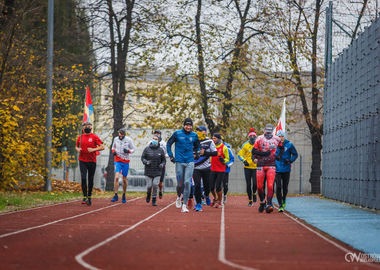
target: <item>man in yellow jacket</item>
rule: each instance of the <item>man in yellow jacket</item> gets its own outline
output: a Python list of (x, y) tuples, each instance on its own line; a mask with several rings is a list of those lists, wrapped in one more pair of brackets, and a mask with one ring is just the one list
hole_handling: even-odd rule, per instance
[(242, 146), (240, 152), (239, 150), (238, 156), (239, 160), (244, 163), (244, 171), (246, 183), (246, 189), (248, 196), (249, 201), (248, 206), (252, 206), (253, 202), (257, 201), (256, 195), (257, 185), (256, 173), (257, 165), (253, 163), (252, 156), (252, 152), (251, 152), (257, 136), (253, 128), (252, 128), (248, 134), (249, 140), (245, 142)]

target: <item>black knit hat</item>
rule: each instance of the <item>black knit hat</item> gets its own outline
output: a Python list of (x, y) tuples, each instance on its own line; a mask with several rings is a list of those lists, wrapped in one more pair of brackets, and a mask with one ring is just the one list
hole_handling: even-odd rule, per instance
[(219, 138), (217, 139), (222, 139), (220, 134), (219, 133), (215, 133), (214, 132), (213, 137)]
[(184, 120), (184, 124), (182, 125), (186, 126), (184, 125), (189, 125), (193, 126), (193, 120), (191, 118), (187, 118)]

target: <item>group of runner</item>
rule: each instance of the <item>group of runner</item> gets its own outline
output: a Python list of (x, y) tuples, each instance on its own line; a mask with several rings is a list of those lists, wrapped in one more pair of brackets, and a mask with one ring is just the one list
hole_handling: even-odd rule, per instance
[[(156, 129), (152, 139), (142, 153), (141, 160), (145, 167), (144, 172), (147, 184), (146, 202), (157, 207), (157, 192), (160, 200), (163, 196), (163, 184), (167, 157), (175, 164), (177, 183), (176, 189), (177, 193), (176, 206), (184, 213), (188, 213), (193, 204), (193, 197), (195, 197), (194, 210), (198, 212), (202, 210), (202, 205), (207, 205), (218, 208), (227, 203), (228, 182), (230, 169), (234, 161), (234, 156), (230, 146), (223, 139), (220, 133), (214, 133), (211, 139), (207, 137), (207, 128), (202, 125), (197, 127), (193, 133), (193, 120), (187, 117), (183, 124), (183, 128), (174, 132), (166, 144), (161, 137), (161, 132)], [(280, 213), (285, 209), (291, 165), (298, 157), (297, 151), (292, 143), (285, 139), (285, 134), (281, 129), (273, 136), (274, 127), (268, 123), (264, 130), (264, 134), (257, 137), (255, 130), (251, 129), (248, 134), (248, 141), (243, 144), (238, 155), (239, 160), (244, 164), (244, 170), (248, 199), (248, 207), (257, 201), (256, 190), (260, 199), (259, 212), (265, 211), (269, 213), (273, 211), (274, 182), (276, 182), (276, 192)], [(95, 156), (95, 165), (96, 167), (96, 156), (94, 152), (104, 149), (103, 142), (87, 128), (92, 124), (87, 122), (83, 124), (84, 134), (78, 137), (76, 150), (80, 153), (79, 157), (80, 163), (84, 204), (91, 205), (91, 191), (93, 184), (93, 173), (83, 163), (89, 163), (88, 156)], [(119, 136), (114, 138), (112, 146), (112, 152), (115, 157), (115, 179), (114, 184), (115, 194), (110, 201), (114, 202), (118, 201), (119, 177), (121, 173), (123, 177), (123, 188), (122, 203), (126, 203), (125, 193), (127, 188), (127, 178), (129, 167), (129, 155), (135, 151), (132, 141), (126, 134), (126, 130), (123, 128), (118, 131)], [(89, 183), (87, 191), (86, 176), (87, 169)], [(173, 154), (172, 147), (173, 143), (175, 145)], [(266, 182), (267, 192), (264, 191)], [(91, 164), (94, 160), (90, 160)]]

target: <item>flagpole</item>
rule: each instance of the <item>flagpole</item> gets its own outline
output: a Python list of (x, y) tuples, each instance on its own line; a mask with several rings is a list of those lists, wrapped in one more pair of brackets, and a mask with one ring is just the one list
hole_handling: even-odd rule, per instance
[[(87, 85), (86, 90), (85, 96), (84, 109), (86, 106), (87, 95), (88, 89), (89, 88)], [(83, 132), (81, 128), (80, 129), (80, 138), (79, 149), (81, 146), (82, 134)], [(85, 109), (83, 113), (83, 117), (82, 126), (85, 121)]]

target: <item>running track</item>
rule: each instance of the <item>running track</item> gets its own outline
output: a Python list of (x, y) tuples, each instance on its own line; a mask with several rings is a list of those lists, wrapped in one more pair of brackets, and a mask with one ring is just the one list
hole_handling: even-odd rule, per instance
[(229, 196), (227, 205), (222, 210), (205, 206), (203, 212), (180, 213), (174, 204), (175, 196), (166, 194), (162, 200), (158, 200), (159, 207), (153, 207), (142, 198), (128, 199), (127, 204), (112, 203), (107, 199), (94, 199), (91, 208), (83, 205), (78, 201), (5, 214), (0, 214), (0, 269), (219, 269), (380, 269), (378, 264), (345, 262), (346, 252), (360, 252), (320, 232), (287, 213), (259, 213), (257, 203), (252, 207), (246, 207), (247, 200), (245, 196)]

